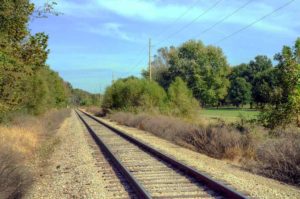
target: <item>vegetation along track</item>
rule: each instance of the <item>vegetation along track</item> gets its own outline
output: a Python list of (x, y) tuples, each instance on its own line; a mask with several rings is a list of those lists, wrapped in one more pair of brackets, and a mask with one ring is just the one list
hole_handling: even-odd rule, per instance
[(126, 178), (138, 198), (231, 198), (236, 199), (245, 198), (247, 197), (193, 169), (164, 154), (110, 126), (91, 115), (81, 111), (77, 111), (78, 116), (82, 121), (97, 144), (106, 155), (113, 162), (113, 166), (122, 173), (122, 176)]

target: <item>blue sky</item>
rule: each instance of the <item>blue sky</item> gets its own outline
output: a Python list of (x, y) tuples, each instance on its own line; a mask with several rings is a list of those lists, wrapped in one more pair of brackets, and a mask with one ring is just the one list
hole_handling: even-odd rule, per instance
[[(291, 0), (253, 0), (247, 4), (248, 0), (135, 0), (57, 0), (57, 11), (64, 13), (58, 17), (52, 16), (46, 19), (36, 19), (30, 22), (30, 28), (32, 32), (45, 32), (50, 36), (49, 43), (50, 52), (48, 63), (52, 69), (58, 71), (63, 78), (71, 83), (74, 87), (84, 89), (91, 92), (103, 91), (111, 82), (113, 73), (115, 78), (124, 77), (130, 75), (139, 75), (141, 70), (147, 66), (147, 53), (148, 37), (152, 38), (153, 47), (152, 51), (153, 55), (159, 47), (174, 45), (177, 46), (190, 39), (202, 40), (206, 45), (213, 44), (222, 48), (230, 65), (236, 65), (242, 62), (248, 62), (260, 53), (272, 57), (276, 53), (280, 51), (283, 45), (292, 45), (296, 38), (300, 36), (300, 0), (295, 0), (291, 4), (245, 30), (221, 42), (219, 40), (260, 18)], [(242, 5), (246, 5), (237, 12), (205, 33), (202, 32), (233, 12)], [(38, 5), (42, 0), (32, 0)], [(180, 30), (179, 34), (172, 34)]]

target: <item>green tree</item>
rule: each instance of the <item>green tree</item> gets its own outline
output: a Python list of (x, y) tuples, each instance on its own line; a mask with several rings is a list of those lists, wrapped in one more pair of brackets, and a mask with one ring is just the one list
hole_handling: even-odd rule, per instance
[(229, 85), (229, 81), (227, 77), (229, 73), (229, 69), (227, 61), (221, 49), (213, 46), (204, 46), (203, 42), (191, 40), (182, 45), (175, 51), (170, 55), (170, 62), (169, 60), (170, 67), (169, 72), (172, 80), (179, 76), (185, 81), (186, 81), (188, 86), (192, 91), (194, 96), (204, 105), (218, 105), (226, 96)]
[[(21, 110), (36, 114), (41, 113), (50, 108), (66, 106), (69, 91), (64, 81), (60, 78), (58, 74), (51, 70), (46, 64), (49, 51), (48, 46), (48, 36), (42, 32), (31, 36), (28, 26), (28, 22), (34, 10), (34, 5), (28, 0), (3, 0), (0, 4), (0, 119), (4, 117), (9, 113)], [(45, 12), (50, 12), (53, 6), (48, 8)]]
[(266, 104), (271, 103), (275, 103), (278, 99), (278, 95), (280, 95), (280, 93), (278, 89), (278, 83), (279, 85), (278, 78), (278, 70), (275, 68), (271, 68), (259, 73), (254, 77), (252, 90), (253, 101), (258, 104), (262, 107)]
[(180, 77), (176, 77), (174, 81), (173, 81), (168, 89), (168, 94), (170, 110), (171, 111), (173, 115), (180, 116), (191, 116), (195, 114), (200, 107), (198, 102), (193, 96), (192, 91), (188, 89), (187, 85)]
[(29, 35), (28, 27), (28, 22), (30, 18), (30, 16), (34, 10), (34, 4), (30, 3), (30, 1), (28, 0), (2, 0), (0, 4), (0, 31), (1, 37), (5, 39), (8, 43), (12, 43), (16, 44), (24, 39)]
[(79, 89), (72, 89), (71, 99), (71, 103), (76, 106), (100, 106), (101, 102), (100, 103), (100, 98), (101, 98), (100, 94), (93, 94), (83, 90)]
[(278, 83), (276, 91), (277, 92), (278, 100), (272, 101), (268, 107), (264, 110), (260, 116), (261, 121), (267, 126), (271, 128), (278, 126), (285, 126), (288, 124), (297, 122), (299, 126), (300, 102), (300, 38), (298, 38), (295, 43), (294, 47), (284, 46), (281, 53), (276, 54), (274, 58), (278, 61), (278, 65), (276, 66), (278, 79)]
[(249, 64), (241, 63), (243, 64), (240, 64), (236, 66), (231, 68), (231, 71), (229, 77), (230, 80), (236, 79), (238, 77), (244, 78), (247, 82), (250, 82), (250, 77)]
[(247, 82), (244, 78), (238, 77), (231, 81), (231, 85), (229, 91), (229, 98), (232, 103), (233, 104), (238, 107), (241, 105), (243, 105), (249, 103), (251, 100), (251, 84)]
[[(270, 93), (272, 88), (274, 88), (274, 84), (275, 80), (274, 77), (277, 77), (270, 72), (273, 72), (273, 67), (271, 59), (270, 59), (266, 56), (262, 55), (258, 55), (252, 60), (247, 64), (244, 63), (232, 68), (231, 74), (229, 76), (230, 81), (232, 81), (238, 77), (243, 78), (249, 83), (252, 85), (251, 95), (252, 95), (250, 103), (251, 108), (254, 102), (262, 107), (272, 99), (273, 98), (269, 97), (273, 95)], [(272, 75), (270, 76), (272, 77), (267, 77), (268, 74)], [(269, 92), (267, 93), (263, 93), (267, 91)]]
[(0, 50), (0, 120), (1, 116), (5, 116), (5, 113), (23, 108), (28, 101), (28, 93), (27, 93), (29, 86), (28, 78), (32, 72), (31, 68), (25, 65), (22, 65), (22, 62), (13, 56), (5, 52)]
[(255, 57), (253, 61), (252, 59), (248, 65), (248, 77), (250, 82), (252, 82), (257, 74), (261, 72), (263, 72), (272, 68), (273, 67), (271, 59), (266, 56), (262, 55), (259, 55)]
[[(248, 65), (247, 77), (248, 81), (252, 84), (252, 98), (254, 103), (259, 104), (262, 106), (267, 103), (269, 98), (267, 96), (271, 96), (271, 93), (265, 93), (266, 97), (263, 97), (261, 92), (264, 90), (265, 91), (272, 91), (270, 90), (265, 90), (268, 88), (266, 87), (272, 88), (273, 86), (272, 84), (274, 79), (273, 75), (272, 78), (268, 80), (268, 84), (266, 81), (265, 75), (271, 71), (272, 71), (273, 65), (271, 59), (270, 60), (267, 56), (261, 55), (257, 55), (253, 61), (252, 59)], [(262, 78), (264, 79), (259, 79)]]
[[(167, 48), (169, 47), (159, 48), (156, 55), (154, 55), (154, 59), (151, 63), (152, 80), (156, 81), (161, 86), (162, 86), (166, 91), (170, 83), (169, 66), (170, 68), (169, 60), (170, 62), (170, 54), (174, 51), (176, 51), (177, 50), (173, 47)], [(142, 72), (142, 76), (146, 79), (149, 79), (149, 70), (143, 70)]]

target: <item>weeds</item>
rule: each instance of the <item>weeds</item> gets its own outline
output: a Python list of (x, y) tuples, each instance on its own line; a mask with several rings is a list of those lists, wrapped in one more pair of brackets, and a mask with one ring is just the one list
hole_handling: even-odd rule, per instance
[(110, 110), (94, 106), (89, 106), (91, 107), (86, 107), (85, 109), (86, 111), (91, 113), (96, 116), (102, 117), (106, 116), (106, 114), (110, 112), (108, 111)]
[(256, 172), (272, 178), (274, 178), (286, 182), (295, 184), (300, 186), (300, 134), (289, 134), (284, 137), (274, 138), (268, 140), (260, 145), (256, 150), (257, 164), (252, 165), (251, 169), (256, 171)]
[(245, 168), (255, 173), (257, 173), (286, 182), (300, 185), (300, 136), (299, 129), (295, 127), (291, 127), (285, 130), (277, 128), (269, 132), (261, 127), (258, 127), (254, 124), (243, 121), (229, 125), (222, 122), (203, 126), (170, 117), (158, 115), (154, 116), (145, 114), (139, 114), (135, 115), (131, 113), (119, 112), (109, 115), (110, 119), (124, 125), (141, 129), (152, 133), (158, 136), (171, 141), (177, 144), (205, 154), (214, 158), (223, 159), (238, 160), (243, 164)]
[(27, 187), (31, 184), (31, 179), (26, 167), (23, 165), (19, 163), (22, 162), (22, 158), (14, 153), (14, 152), (9, 150), (8, 148), (1, 146), (0, 150), (0, 198), (19, 198)]
[(15, 116), (11, 122), (6, 126), (0, 126), (0, 198), (20, 198), (31, 184), (33, 176), (28, 166), (33, 159), (37, 157), (40, 159), (48, 159), (53, 150), (55, 145), (59, 143), (59, 142), (53, 135), (64, 119), (66, 117), (70, 114), (70, 110), (65, 110), (55, 111), (53, 110), (39, 117), (28, 116), (24, 115)]
[(192, 124), (178, 119), (165, 116), (152, 116), (144, 114), (132, 115), (134, 114), (121, 112), (110, 115), (110, 119), (118, 122), (121, 124), (145, 130), (163, 138), (176, 142), (178, 144), (186, 146), (190, 146), (190, 148), (216, 158), (224, 158), (233, 159), (243, 155), (251, 148), (251, 144), (250, 139), (246, 139), (246, 135), (243, 135), (237, 131), (232, 130), (222, 126), (212, 126), (202, 127), (198, 125)]

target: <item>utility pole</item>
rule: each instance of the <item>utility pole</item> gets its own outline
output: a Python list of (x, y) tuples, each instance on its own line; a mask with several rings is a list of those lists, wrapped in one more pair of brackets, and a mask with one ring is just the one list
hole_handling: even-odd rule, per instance
[(101, 95), (102, 88), (102, 85), (100, 84), (99, 97), (99, 106), (101, 106), (101, 97), (102, 93)]
[(151, 38), (149, 38), (149, 79), (151, 82), (152, 78), (151, 63)]
[(114, 72), (112, 72), (112, 85), (114, 82)]

